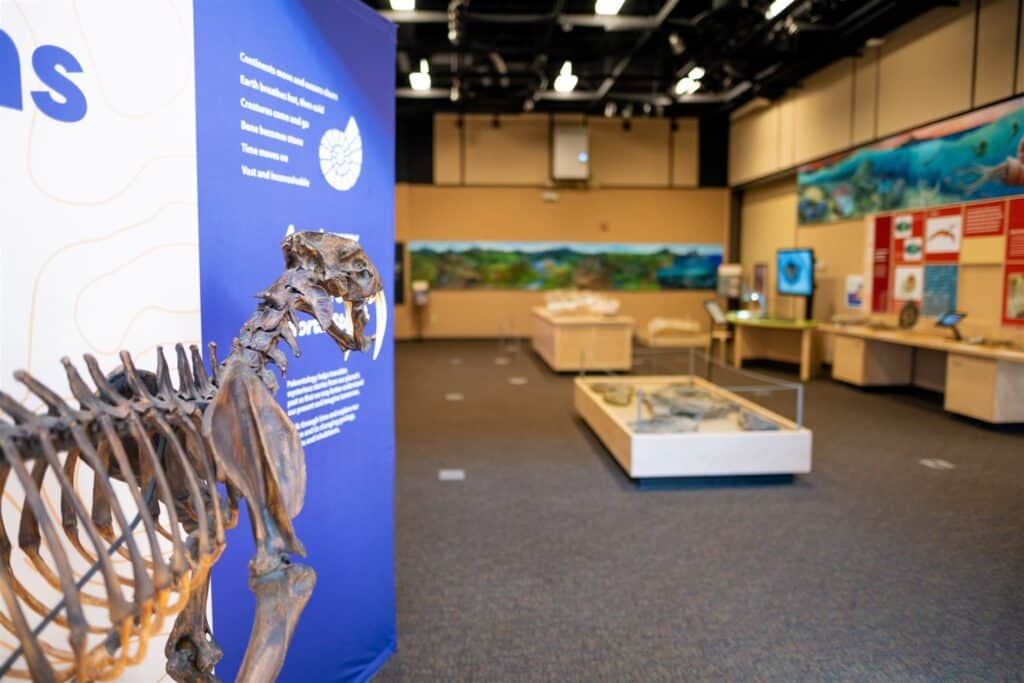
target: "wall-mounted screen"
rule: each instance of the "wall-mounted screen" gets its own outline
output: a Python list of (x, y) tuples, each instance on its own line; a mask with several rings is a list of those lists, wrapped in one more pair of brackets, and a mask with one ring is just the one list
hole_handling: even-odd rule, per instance
[(785, 249), (777, 251), (777, 290), (779, 294), (797, 296), (812, 296), (814, 285), (814, 257), (813, 250), (807, 249)]

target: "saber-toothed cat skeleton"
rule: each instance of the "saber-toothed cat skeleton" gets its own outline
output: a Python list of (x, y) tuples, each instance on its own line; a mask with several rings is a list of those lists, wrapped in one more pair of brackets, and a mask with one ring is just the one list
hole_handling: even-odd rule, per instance
[[(246, 499), (257, 551), (249, 564), (249, 584), (256, 596), (255, 622), (237, 681), (273, 681), (280, 670), (293, 630), (316, 582), (312, 568), (290, 562), (290, 555), (305, 555), (291, 522), (301, 509), (305, 491), (305, 460), (296, 429), (272, 396), (278, 385), (269, 363), (287, 368), (281, 341), (300, 354), (293, 331), (297, 310), (313, 316), (341, 349), (380, 352), (387, 325), (387, 307), (378, 271), (357, 243), (331, 234), (303, 232), (290, 235), (283, 242), (286, 271), (260, 295), (255, 314), (242, 328), (226, 360), (218, 364), (212, 344), (209, 374), (197, 348), (176, 347), (178, 384), (174, 387), (167, 361), (159, 349), (155, 374), (136, 369), (129, 354), (121, 352), (123, 368), (107, 378), (92, 356), (84, 356), (93, 390), (66, 357), (62, 360), (76, 407), (23, 371), (15, 377), (49, 409), (40, 415), (0, 391), (0, 494), (23, 495), (16, 542), (23, 556), (12, 564), (12, 544), (3, 519), (0, 528), (0, 626), (19, 642), (0, 667), (0, 675), (39, 681), (110, 680), (143, 658), (147, 640), (160, 630), (164, 617), (178, 615), (166, 644), (167, 672), (177, 681), (214, 681), (213, 666), (222, 656), (205, 618), (210, 571), (225, 547), (224, 531), (237, 524), (239, 500)], [(43, 604), (30, 584), (45, 581), (62, 597), (58, 605)], [(60, 496), (59, 512), (48, 504), (44, 481), (54, 481)], [(67, 631), (67, 644), (40, 635), (50, 623)], [(333, 298), (345, 301), (347, 325), (335, 321)], [(367, 338), (368, 304), (375, 304), (376, 336)], [(89, 469), (93, 474), (90, 494), (75, 488)], [(130, 576), (118, 572), (117, 565), (130, 566)]]

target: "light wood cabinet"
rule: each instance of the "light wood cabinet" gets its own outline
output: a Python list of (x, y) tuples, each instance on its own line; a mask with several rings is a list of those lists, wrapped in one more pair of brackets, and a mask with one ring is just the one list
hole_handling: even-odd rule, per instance
[(845, 336), (836, 336), (834, 343), (832, 377), (859, 386), (883, 386), (903, 385), (911, 383), (913, 349), (909, 347)]
[(1000, 360), (977, 358), (949, 352), (947, 359), (946, 389), (944, 407), (950, 411), (995, 423), (1024, 421), (1024, 366)]
[(860, 386), (884, 386), (913, 385), (944, 392), (944, 406), (946, 410), (993, 423), (1024, 423), (1024, 352), (1013, 349), (975, 345), (937, 336), (907, 331), (879, 330), (864, 326), (842, 326), (827, 324), (820, 326), (821, 331), (834, 337), (832, 378)]

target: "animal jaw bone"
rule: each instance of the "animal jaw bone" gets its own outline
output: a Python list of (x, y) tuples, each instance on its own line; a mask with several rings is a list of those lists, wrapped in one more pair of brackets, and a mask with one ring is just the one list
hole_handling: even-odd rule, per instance
[[(84, 356), (92, 387), (67, 358), (62, 360), (75, 407), (25, 372), (15, 376), (48, 410), (37, 414), (0, 391), (0, 496), (11, 497), (9, 481), (19, 482), (23, 498), (13, 543), (0, 512), (0, 638), (5, 630), (19, 642), (16, 652), (0, 662), (0, 676), (46, 681), (108, 680), (143, 659), (148, 641), (171, 616), (178, 616), (166, 647), (168, 673), (177, 681), (211, 681), (220, 653), (204, 617), (210, 570), (226, 546), (225, 531), (237, 525), (240, 500), (247, 500), (258, 552), (250, 563), (250, 584), (257, 597), (256, 619), (239, 680), (274, 681), (281, 667), (291, 634), (316, 581), (314, 570), (291, 562), (290, 556), (306, 554), (290, 523), (301, 509), (305, 488), (305, 461), (295, 428), (272, 396), (278, 382), (269, 364), (286, 371), (286, 357), (277, 346), (284, 341), (297, 356), (296, 311), (312, 314), (343, 351), (381, 351), (387, 325), (387, 309), (378, 271), (356, 242), (325, 233), (292, 233), (283, 242), (286, 272), (259, 296), (256, 312), (243, 326), (226, 360), (219, 364), (212, 344), (208, 370), (197, 347), (176, 346), (177, 385), (162, 349), (158, 349), (156, 372), (137, 370), (129, 354), (121, 352), (122, 370), (107, 377), (92, 356)], [(333, 321), (333, 298), (340, 297), (347, 310), (346, 331)], [(368, 304), (374, 305), (375, 336), (367, 336)], [(58, 629), (68, 632), (66, 645), (44, 636)], [(86, 472), (92, 473), (92, 492), (79, 489)], [(59, 510), (47, 505), (48, 490), (59, 496)], [(60, 595), (55, 607), (35, 593)], [(29, 583), (50, 585), (44, 592), (31, 589)]]

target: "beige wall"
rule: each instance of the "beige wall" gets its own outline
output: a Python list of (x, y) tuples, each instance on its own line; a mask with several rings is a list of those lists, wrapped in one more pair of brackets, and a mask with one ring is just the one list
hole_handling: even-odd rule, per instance
[[(768, 106), (734, 115), (730, 132), (730, 185), (742, 184), (786, 171), (800, 164), (919, 125), (988, 104), (1024, 91), (1024, 53), (1016, 44), (1021, 17), (1017, 0), (966, 0), (956, 7), (938, 7), (891, 33), (879, 48), (864, 49), (861, 56), (838, 61), (808, 78), (800, 88)], [(1019, 83), (1012, 83), (1016, 71)]]
[[(492, 115), (471, 115), (437, 114), (434, 119), (434, 183), (439, 185), (492, 186), (550, 186), (550, 142), (552, 117), (542, 114), (505, 115), (500, 117), (500, 126), (495, 127)], [(670, 121), (663, 118), (634, 117), (629, 131), (624, 130), (620, 119), (585, 118), (589, 128), (591, 179), (586, 185), (590, 187), (696, 187), (698, 183), (699, 128), (697, 119), (679, 119), (676, 131), (672, 131)], [(580, 116), (565, 115), (558, 120), (581, 120)]]
[[(618, 242), (677, 242), (726, 244), (729, 221), (729, 190), (718, 189), (559, 189), (556, 201), (546, 201), (540, 188), (449, 187), (399, 184), (396, 189), (396, 231), (398, 241), (423, 240), (512, 240)], [(423, 337), (484, 337), (508, 334), (528, 335), (530, 328), (530, 309), (544, 300), (541, 293), (513, 291), (434, 291), (422, 321), (415, 321), (410, 303), (395, 308), (395, 327), (397, 338), (415, 337), (420, 323)], [(641, 326), (655, 316), (689, 316), (706, 324), (701, 302), (711, 294), (705, 291), (677, 292), (614, 293), (622, 302), (623, 313), (633, 315)]]

